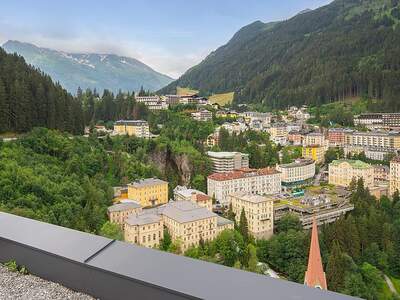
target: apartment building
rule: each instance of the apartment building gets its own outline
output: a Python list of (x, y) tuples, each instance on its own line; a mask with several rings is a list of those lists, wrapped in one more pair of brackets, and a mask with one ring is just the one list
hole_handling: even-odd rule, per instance
[(287, 136), (288, 141), (290, 144), (298, 146), (303, 144), (304, 134), (302, 132), (298, 131), (290, 131), (288, 134), (288, 138)]
[(212, 120), (212, 112), (209, 111), (204, 109), (196, 112), (191, 113), (192, 118), (197, 121), (208, 121)]
[(160, 242), (163, 238), (163, 221), (160, 215), (146, 214), (140, 214), (138, 215), (132, 215), (127, 218), (125, 222), (124, 229), (124, 237), (125, 241), (146, 247), (150, 248), (154, 248), (159, 246)]
[(153, 178), (149, 178), (136, 181), (128, 184), (128, 198), (137, 201), (143, 207), (153, 206), (163, 204), (168, 202), (168, 182), (159, 179)]
[(247, 130), (248, 128), (245, 123), (237, 122), (231, 122), (233, 123), (226, 122), (221, 125), (221, 127), (227, 130), (231, 135), (233, 134), (237, 134), (237, 135)]
[(205, 241), (210, 241), (214, 239), (217, 233), (217, 215), (202, 207), (200, 207), (189, 201), (177, 201), (168, 203), (163, 209), (162, 212), (164, 223), (171, 235), (172, 240), (180, 240), (182, 243), (182, 250), (184, 251), (193, 246), (198, 246), (201, 238)]
[(329, 146), (334, 147), (341, 147), (345, 145), (346, 137), (345, 139), (346, 133), (352, 133), (353, 131), (349, 129), (339, 128), (330, 128), (328, 131), (328, 138)]
[(376, 129), (385, 128), (383, 129), (400, 127), (400, 113), (368, 113), (366, 114), (362, 114), (354, 118), (354, 124), (357, 125), (361, 125), (366, 127), (370, 129)]
[(180, 96), (178, 95), (165, 95), (164, 97), (166, 104), (171, 105), (176, 105), (180, 103)]
[(374, 165), (374, 179), (375, 183), (386, 183), (389, 181), (390, 169), (388, 166), (384, 165), (380, 164), (382, 165)]
[(400, 150), (400, 133), (393, 131), (389, 132), (379, 131), (365, 132), (356, 131), (352, 132), (345, 132), (345, 146), (371, 147), (376, 149), (395, 150)]
[(109, 207), (108, 207), (107, 211), (108, 217), (110, 222), (115, 223), (121, 226), (124, 224), (126, 219), (131, 215), (136, 215), (142, 212), (142, 208), (139, 203), (132, 201), (126, 201), (128, 202), (123, 202), (115, 204)]
[(166, 101), (167, 100), (162, 100), (159, 96), (155, 95), (153, 96), (136, 96), (135, 99), (138, 103), (143, 103), (147, 106), (149, 110), (155, 111), (159, 110), (168, 109), (168, 105)]
[(248, 124), (250, 124), (256, 121), (260, 121), (263, 126), (266, 126), (270, 124), (271, 122), (271, 117), (272, 119), (271, 113), (252, 112), (245, 112), (240, 114), (240, 116), (244, 118), (245, 122)]
[(212, 148), (210, 147), (217, 146), (219, 143), (219, 128), (217, 128), (214, 133), (213, 133), (209, 135), (204, 143), (206, 146)]
[(118, 135), (124, 135), (135, 136), (141, 138), (149, 138), (150, 136), (149, 126), (147, 122), (148, 121), (138, 120), (120, 120), (115, 122), (114, 127), (114, 133)]
[(227, 172), (232, 171), (236, 169), (247, 168), (249, 167), (249, 155), (244, 153), (236, 152), (216, 152), (208, 151), (207, 154), (211, 160), (213, 164), (213, 172), (218, 173)]
[(294, 186), (304, 184), (315, 176), (315, 161), (311, 159), (296, 159), (295, 162), (287, 164), (278, 165), (277, 168), (278, 171), (281, 172), (281, 180), (283, 186)]
[(179, 185), (173, 190), (174, 194), (174, 200), (177, 201), (190, 201), (194, 203), (195, 203), (201, 207), (205, 207), (206, 208), (210, 211), (212, 211), (212, 198), (204, 193), (195, 189), (191, 189), (184, 186), (179, 186)]
[(322, 163), (324, 162), (325, 158), (326, 147), (318, 145), (311, 145), (309, 146), (304, 146), (302, 150), (302, 154), (303, 158), (310, 159), (314, 160), (317, 164)]
[(341, 160), (334, 160), (329, 166), (329, 184), (331, 184), (345, 187), (349, 186), (353, 179), (357, 180), (360, 178), (362, 178), (364, 182), (364, 186), (370, 188), (374, 186), (374, 167), (364, 162), (357, 160), (347, 160), (343, 159)]
[(389, 193), (391, 197), (393, 195), (395, 191), (400, 191), (400, 156), (396, 156), (398, 157), (393, 158), (390, 163), (389, 185)]
[(270, 140), (271, 140), (278, 144), (282, 144), (282, 145), (287, 143), (288, 133), (286, 125), (283, 123), (277, 123), (273, 125), (266, 131), (270, 134)]
[(260, 196), (260, 195), (249, 194), (245, 192), (239, 192), (229, 196), (233, 211), (235, 215), (236, 222), (239, 223), (242, 210), (244, 210), (248, 223), (248, 227), (249, 233), (257, 239), (266, 239), (270, 238), (273, 234), (274, 212), (273, 202), (273, 198), (269, 197)]
[(207, 193), (210, 197), (214, 197), (220, 204), (229, 205), (229, 195), (238, 192), (246, 192), (252, 194), (266, 195), (279, 193), (281, 190), (281, 174), (274, 168), (253, 169), (247, 168), (243, 168), (235, 171), (220, 173), (215, 173), (207, 177)]
[(320, 146), (325, 146), (326, 144), (325, 140), (325, 136), (321, 133), (316, 132), (312, 132), (305, 135), (303, 141), (303, 145), (304, 147), (317, 145)]

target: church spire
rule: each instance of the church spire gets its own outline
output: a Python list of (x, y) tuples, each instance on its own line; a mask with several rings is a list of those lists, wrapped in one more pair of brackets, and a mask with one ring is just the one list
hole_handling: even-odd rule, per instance
[(308, 265), (307, 270), (305, 276), (304, 284), (310, 287), (323, 289), (327, 289), (326, 277), (323, 269), (319, 243), (318, 234), (317, 223), (315, 217), (313, 217), (312, 231), (309, 255)]

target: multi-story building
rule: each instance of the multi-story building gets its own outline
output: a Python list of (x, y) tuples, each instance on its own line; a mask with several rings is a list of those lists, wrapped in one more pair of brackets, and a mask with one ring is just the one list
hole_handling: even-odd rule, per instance
[(278, 171), (281, 172), (281, 180), (283, 186), (294, 186), (304, 184), (315, 176), (315, 161), (310, 159), (299, 159), (294, 162), (287, 164), (278, 165), (277, 168)]
[(347, 160), (343, 159), (341, 160), (335, 160), (329, 164), (329, 184), (331, 184), (345, 187), (349, 186), (353, 179), (356, 180), (362, 178), (364, 182), (364, 186), (369, 188), (374, 186), (374, 170), (373, 166), (361, 161), (357, 160)]
[(283, 123), (276, 123), (273, 125), (266, 131), (270, 134), (270, 140), (271, 140), (278, 144), (286, 144), (288, 136), (287, 126)]
[(121, 226), (123, 226), (124, 223), (127, 218), (131, 215), (136, 215), (140, 213), (142, 211), (142, 207), (137, 203), (133, 201), (125, 201), (127, 202), (123, 202), (115, 204), (109, 207), (108, 206), (107, 212), (110, 222), (115, 223)]
[(321, 133), (316, 132), (312, 132), (305, 135), (303, 141), (303, 145), (304, 147), (311, 146), (315, 145), (324, 146), (326, 145), (325, 140), (325, 136)]
[(200, 207), (194, 203), (189, 201), (174, 201), (167, 204), (160, 210), (165, 225), (171, 235), (172, 240), (180, 240), (182, 243), (182, 250), (185, 251), (191, 247), (199, 245), (200, 240), (207, 241), (213, 240), (222, 229), (233, 229), (233, 222), (217, 216), (216, 214), (203, 207)]
[(315, 161), (318, 165), (318, 163), (323, 163), (325, 159), (325, 157), (326, 147), (318, 145), (309, 145), (311, 146), (306, 146), (302, 148), (302, 156), (307, 159), (311, 159)]
[(389, 185), (389, 191), (391, 197), (396, 191), (400, 191), (400, 156), (396, 156), (398, 157), (393, 158), (390, 163)]
[(177, 201), (190, 201), (194, 203), (195, 203), (201, 207), (204, 207), (211, 211), (212, 211), (212, 198), (204, 193), (195, 189), (191, 189), (184, 186), (180, 186), (178, 185), (174, 190), (174, 200)]
[(213, 133), (209, 135), (204, 143), (206, 146), (212, 148), (210, 147), (217, 146), (219, 143), (219, 128), (217, 128), (214, 133)]
[(198, 95), (196, 94), (192, 94), (194, 95), (181, 95), (180, 98), (180, 103), (183, 104), (187, 105), (188, 104), (198, 104)]
[(375, 147), (369, 146), (371, 147), (365, 146), (351, 146), (345, 145), (343, 149), (344, 149), (344, 153), (346, 156), (351, 155), (359, 154), (363, 152), (367, 158), (374, 160), (381, 161), (383, 161), (387, 159), (389, 155), (397, 154), (400, 151), (395, 149), (389, 148)]
[(349, 129), (337, 128), (330, 128), (328, 131), (328, 136), (329, 146), (334, 147), (341, 147), (345, 145), (345, 144), (346, 138), (345, 140), (346, 133), (350, 133), (353, 132), (353, 131)]
[(400, 113), (369, 113), (365, 114), (362, 114), (354, 118), (354, 124), (357, 125), (361, 125), (371, 129), (393, 128), (400, 127)]
[(147, 178), (149, 179), (144, 179), (133, 182), (128, 185), (128, 198), (137, 201), (143, 207), (153, 206), (166, 203), (168, 202), (168, 182), (159, 179), (153, 178)]
[(389, 180), (390, 169), (388, 166), (380, 164), (381, 165), (374, 165), (374, 179), (375, 183), (387, 183)]
[(212, 120), (212, 112), (204, 109), (199, 111), (191, 113), (191, 115), (194, 120), (201, 121), (208, 121)]
[(165, 95), (164, 98), (165, 98), (165, 102), (169, 105), (175, 105), (180, 103), (180, 96), (178, 95)]
[(355, 132), (345, 132), (345, 146), (371, 147), (376, 149), (395, 150), (400, 150), (400, 133), (392, 131), (388, 132), (379, 131), (367, 132), (353, 131)]
[(115, 122), (114, 127), (114, 133), (120, 135), (124, 135), (135, 136), (141, 138), (149, 138), (150, 136), (149, 126), (147, 122), (148, 121), (138, 120), (120, 120)]
[(257, 195), (249, 194), (245, 192), (238, 192), (240, 193), (231, 194), (229, 197), (232, 204), (232, 209), (235, 214), (236, 222), (240, 223), (240, 216), (243, 209), (248, 223), (248, 227), (249, 233), (257, 239), (266, 239), (270, 238), (273, 234), (274, 212), (273, 202), (273, 198)]
[(159, 110), (168, 109), (168, 105), (166, 101), (161, 99), (159, 96), (155, 95), (153, 96), (136, 96), (135, 99), (138, 103), (143, 103), (147, 106), (149, 110), (155, 111)]
[(288, 142), (292, 144), (293, 145), (299, 146), (303, 144), (303, 142), (304, 134), (302, 132), (298, 131), (290, 131), (288, 134)]
[(213, 164), (213, 172), (218, 173), (227, 172), (232, 171), (236, 169), (247, 168), (249, 167), (249, 155), (244, 153), (236, 152), (216, 152), (208, 151), (207, 154), (211, 160)]
[(215, 173), (207, 177), (207, 185), (208, 195), (215, 198), (220, 204), (229, 205), (229, 200), (228, 195), (239, 192), (245, 192), (253, 194), (266, 195), (279, 193), (281, 190), (281, 174), (274, 168), (265, 168), (261, 169), (241, 169), (229, 172), (221, 173)]
[(255, 121), (260, 121), (263, 126), (266, 126), (270, 124), (271, 122), (271, 113), (252, 112), (245, 112), (240, 114), (240, 116), (242, 116), (247, 124), (250, 124)]
[(137, 215), (132, 215), (127, 218), (124, 225), (124, 241), (140, 245), (146, 247), (150, 248), (154, 248), (159, 246), (160, 242), (163, 238), (163, 221), (161, 216), (153, 214), (141, 214)]
[(240, 134), (240, 133), (245, 131), (248, 129), (245, 123), (237, 122), (231, 122), (233, 123), (226, 122), (221, 125), (222, 128), (226, 129), (229, 133), (230, 134)]

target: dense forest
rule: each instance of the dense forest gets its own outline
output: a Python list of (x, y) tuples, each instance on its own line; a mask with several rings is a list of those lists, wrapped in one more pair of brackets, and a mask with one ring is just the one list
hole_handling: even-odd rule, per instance
[(7, 132), (26, 132), (37, 126), (66, 131), (75, 134), (82, 134), (84, 127), (81, 103), (74, 98), (68, 93), (58, 84), (54, 84), (49, 76), (42, 73), (38, 70), (26, 64), (23, 58), (17, 55), (6, 54), (0, 47), (0, 133)]
[(345, 99), (349, 97), (361, 97), (385, 100), (380, 110), (393, 111), (400, 111), (400, 104), (397, 100), (400, 95), (400, 12), (398, 0), (337, 0), (328, 5), (296, 16), (286, 21), (265, 24), (259, 21), (244, 27), (225, 45), (213, 52), (202, 62), (185, 73), (181, 78), (164, 88), (160, 92), (174, 92), (177, 86), (190, 87), (208, 93), (235, 92), (235, 103), (261, 103), (268, 108), (279, 108), (291, 105), (309, 104), (316, 105)]

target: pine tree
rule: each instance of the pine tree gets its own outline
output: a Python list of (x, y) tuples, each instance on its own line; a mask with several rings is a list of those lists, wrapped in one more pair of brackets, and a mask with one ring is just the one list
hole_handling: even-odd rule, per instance
[(342, 252), (339, 243), (336, 241), (334, 241), (328, 260), (327, 269), (326, 267), (327, 277), (327, 282), (329, 290), (338, 291), (343, 287), (344, 281), (344, 273), (345, 269), (342, 263)]
[(9, 118), (10, 114), (10, 110), (8, 100), (3, 82), (0, 77), (0, 132), (5, 132), (9, 130), (9, 122), (10, 122)]
[(247, 218), (243, 207), (241, 213), (240, 218), (239, 231), (243, 237), (243, 238), (246, 244), (249, 239), (248, 224)]

